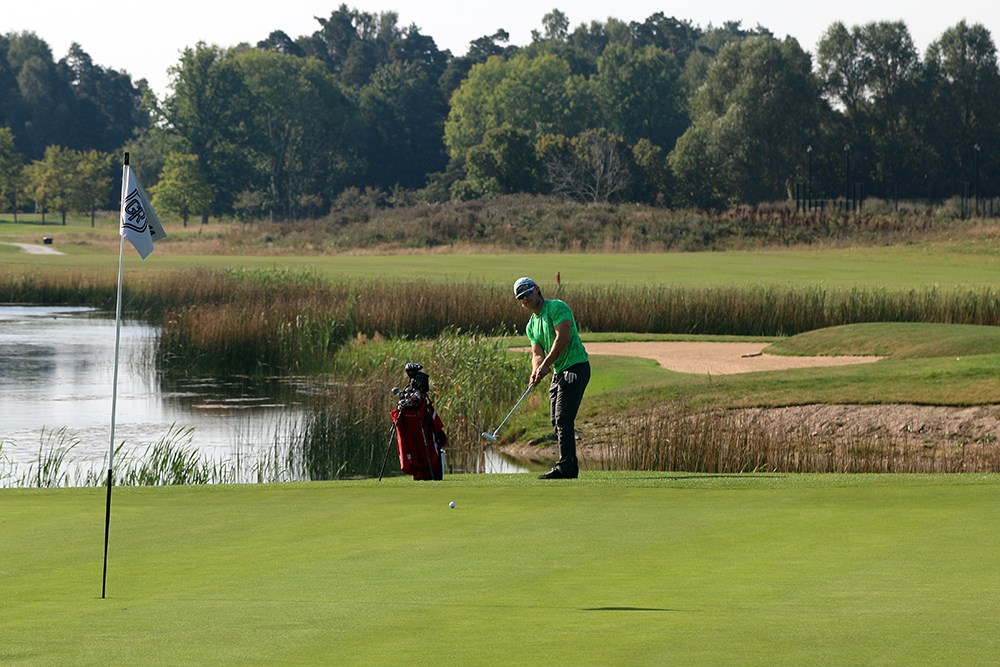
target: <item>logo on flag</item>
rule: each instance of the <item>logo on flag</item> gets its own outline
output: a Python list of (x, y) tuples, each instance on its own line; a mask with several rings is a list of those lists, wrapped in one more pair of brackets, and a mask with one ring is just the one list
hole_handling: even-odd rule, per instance
[(131, 243), (143, 259), (153, 252), (155, 243), (166, 236), (161, 224), (153, 209), (145, 192), (129, 166), (125, 164), (124, 168), (120, 223), (120, 235)]

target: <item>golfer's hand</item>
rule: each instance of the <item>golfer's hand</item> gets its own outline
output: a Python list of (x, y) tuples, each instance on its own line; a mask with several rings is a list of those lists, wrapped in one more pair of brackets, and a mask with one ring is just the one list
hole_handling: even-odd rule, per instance
[(577, 378), (576, 372), (563, 372), (563, 376), (566, 383), (573, 383)]

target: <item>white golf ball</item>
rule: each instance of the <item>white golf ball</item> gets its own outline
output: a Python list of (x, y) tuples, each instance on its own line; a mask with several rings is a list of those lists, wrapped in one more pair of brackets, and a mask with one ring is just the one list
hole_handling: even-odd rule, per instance
[(456, 503), (453, 501), (449, 503), (449, 507), (453, 509), (456, 507)]

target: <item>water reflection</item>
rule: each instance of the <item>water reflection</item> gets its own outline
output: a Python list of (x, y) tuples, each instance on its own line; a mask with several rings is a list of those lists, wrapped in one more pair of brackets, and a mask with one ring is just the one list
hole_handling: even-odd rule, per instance
[[(109, 447), (114, 363), (115, 321), (88, 308), (5, 306), (0, 308), (0, 438), (3, 456), (12, 463), (23, 464), (35, 462), (46, 434), (64, 428), (78, 443), (71, 454), (75, 462), (105, 463)], [(290, 385), (273, 382), (257, 382), (245, 377), (234, 377), (221, 381), (196, 378), (171, 378), (157, 372), (150, 361), (157, 331), (154, 327), (130, 320), (122, 323), (116, 428), (116, 442), (125, 442), (125, 449), (143, 449), (167, 435), (172, 424), (195, 428), (192, 446), (209, 459), (220, 460), (272, 445), (282, 434), (294, 429), (303, 412), (303, 397)]]

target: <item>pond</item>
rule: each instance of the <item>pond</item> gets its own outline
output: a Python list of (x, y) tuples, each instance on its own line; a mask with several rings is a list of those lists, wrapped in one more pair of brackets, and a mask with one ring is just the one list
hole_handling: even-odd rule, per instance
[[(114, 377), (115, 319), (89, 308), (25, 306), (0, 306), (0, 464), (22, 473), (54, 445), (74, 443), (67, 458), (77, 470), (107, 471)], [(125, 443), (121, 453), (140, 454), (170, 434), (172, 426), (192, 430), (190, 446), (208, 461), (222, 461), (257, 456), (270, 449), (287, 447), (287, 439), (297, 432), (309, 406), (310, 386), (304, 379), (258, 380), (243, 376), (170, 379), (157, 370), (152, 360), (158, 329), (136, 321), (123, 321), (121, 328), (115, 444)], [(491, 472), (519, 472), (525, 469), (488, 451), (484, 470)]]
[[(114, 371), (115, 321), (88, 308), (5, 306), (0, 308), (0, 439), (2, 454), (9, 463), (22, 466), (37, 462), (40, 450), (59, 440), (58, 431), (64, 430), (63, 442), (76, 442), (69, 457), (79, 466), (105, 468), (109, 449)], [(115, 442), (124, 444), (124, 450), (142, 450), (165, 437), (173, 426), (194, 429), (192, 445), (207, 459), (218, 460), (262, 446), (274, 445), (275, 439), (294, 429), (302, 416), (307, 396), (290, 383), (260, 383), (241, 376), (224, 380), (197, 378), (169, 381), (159, 374), (151, 361), (157, 329), (135, 321), (124, 321), (121, 330)]]

